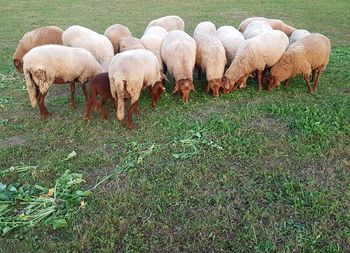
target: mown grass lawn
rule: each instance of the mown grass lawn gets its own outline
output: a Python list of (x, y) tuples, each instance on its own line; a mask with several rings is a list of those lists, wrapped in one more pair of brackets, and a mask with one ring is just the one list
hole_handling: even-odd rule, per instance
[[(39, 165), (35, 173), (3, 175), (0, 182), (52, 187), (56, 179), (66, 171), (81, 173), (86, 181), (82, 187), (86, 190), (111, 173), (118, 165), (128, 162), (134, 151), (144, 159), (100, 185), (85, 200), (86, 206), (67, 216), (68, 227), (54, 230), (51, 225), (43, 222), (32, 228), (15, 229), (0, 239), (0, 252), (350, 252), (350, 173), (350, 1), (344, 1), (222, 1), (67, 1), (1, 1), (0, 34), (0, 171), (18, 165)], [(150, 19), (169, 14), (177, 14), (184, 18), (187, 32), (191, 33), (199, 21), (212, 20), (218, 27), (225, 24), (237, 26), (244, 19), (250, 16), (265, 16), (279, 18), (294, 26), (325, 34), (330, 38), (333, 47), (330, 63), (321, 79), (319, 91), (310, 96), (302, 77), (295, 78), (287, 88), (279, 87), (271, 92), (258, 94), (256, 80), (250, 80), (248, 88), (216, 99), (205, 93), (203, 81), (196, 81), (197, 93), (192, 94), (188, 104), (184, 104), (171, 94), (172, 84), (167, 84), (167, 90), (156, 109), (151, 108), (148, 94), (142, 95), (141, 104), (142, 115), (134, 119), (139, 128), (131, 131), (121, 127), (111, 112), (109, 121), (104, 121), (95, 113), (88, 125), (84, 120), (84, 99), (79, 89), (77, 110), (69, 110), (69, 86), (53, 86), (47, 101), (47, 106), (52, 115), (46, 123), (40, 122), (38, 110), (30, 107), (23, 76), (15, 72), (11, 58), (19, 40), (25, 32), (44, 25), (58, 25), (64, 29), (73, 24), (84, 25), (102, 33), (110, 24), (122, 23), (128, 26), (135, 36), (140, 36)], [(59, 162), (74, 150), (78, 155), (67, 162)], [(192, 146), (186, 145), (184, 140), (193, 135)], [(180, 155), (193, 154), (188, 157)]]

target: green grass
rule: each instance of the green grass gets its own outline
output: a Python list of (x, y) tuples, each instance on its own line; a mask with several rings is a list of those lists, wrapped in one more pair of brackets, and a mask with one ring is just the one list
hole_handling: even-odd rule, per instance
[[(23, 185), (38, 184), (49, 188), (67, 170), (82, 174), (85, 180), (84, 189), (90, 188), (124, 162), (131, 150), (140, 147), (145, 151), (153, 145), (158, 147), (139, 163), (101, 185), (86, 200), (86, 207), (68, 216), (68, 227), (55, 230), (43, 221), (34, 227), (15, 230), (0, 238), (0, 252), (350, 252), (350, 180), (349, 174), (350, 158), (350, 5), (349, 1), (222, 1), (31, 1), (1, 1), (0, 34), (0, 169), (4, 170), (16, 165), (39, 165), (38, 172), (22, 176), (14, 174), (0, 178), (3, 183), (19, 182)], [(203, 91), (203, 82), (197, 82), (197, 93), (192, 94), (188, 104), (184, 104), (171, 94), (172, 85), (167, 83), (167, 93), (163, 95), (157, 108), (153, 111), (147, 93), (143, 94), (140, 100), (142, 115), (134, 118), (138, 128), (131, 131), (121, 127), (111, 112), (109, 121), (101, 120), (100, 115), (94, 114), (89, 125), (84, 120), (84, 98), (78, 88), (77, 110), (69, 110), (69, 86), (56, 86), (51, 88), (47, 101), (47, 106), (52, 115), (46, 123), (40, 122), (38, 111), (30, 106), (23, 76), (15, 72), (12, 63), (12, 55), (20, 38), (24, 33), (37, 27), (52, 24), (66, 28), (73, 24), (81, 24), (102, 33), (112, 23), (122, 23), (128, 26), (135, 36), (140, 36), (150, 19), (168, 14), (178, 14), (184, 18), (187, 31), (191, 33), (198, 22), (211, 19), (217, 26), (227, 24), (236, 26), (245, 18), (251, 16), (266, 16), (279, 18), (291, 25), (328, 35), (333, 45), (330, 63), (321, 79), (319, 91), (310, 96), (302, 78), (296, 77), (287, 88), (280, 87), (269, 93), (258, 94), (256, 80), (250, 80), (247, 89), (214, 99)], [(205, 129), (204, 138), (221, 146), (223, 151), (198, 143), (198, 153), (185, 159), (177, 159), (172, 154), (192, 150), (180, 145), (164, 145), (184, 138)], [(59, 162), (74, 150), (78, 154), (75, 158), (63, 163)]]

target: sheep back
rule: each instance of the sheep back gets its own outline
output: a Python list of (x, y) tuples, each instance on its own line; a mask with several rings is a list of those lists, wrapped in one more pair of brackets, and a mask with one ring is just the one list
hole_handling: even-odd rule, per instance
[(132, 35), (132, 34), (129, 29), (125, 26), (120, 24), (115, 24), (107, 28), (104, 34), (111, 42), (113, 45), (114, 50), (114, 54), (118, 53), (120, 49), (119, 48), (119, 42), (121, 37), (131, 37)]

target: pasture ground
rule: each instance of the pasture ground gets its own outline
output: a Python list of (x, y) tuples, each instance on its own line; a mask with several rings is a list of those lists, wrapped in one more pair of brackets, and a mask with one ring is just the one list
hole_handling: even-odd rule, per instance
[[(350, 115), (350, 1), (344, 1), (236, 1), (110, 1), (41, 1), (27, 0), (1, 1), (0, 35), (0, 170), (21, 164), (39, 165), (38, 172), (24, 176), (13, 174), (0, 178), (3, 183), (39, 184), (48, 187), (68, 169), (73, 172), (82, 173), (85, 180), (84, 188), (88, 188), (113, 171), (132, 148), (147, 149), (155, 144), (159, 147), (136, 166), (101, 185), (86, 199), (87, 205), (68, 217), (68, 227), (54, 230), (45, 221), (32, 228), (17, 229), (0, 238), (0, 252), (350, 252), (349, 181), (350, 153), (349, 123)], [(141, 116), (134, 117), (138, 128), (132, 131), (122, 128), (111, 113), (108, 121), (103, 121), (96, 112), (88, 125), (83, 119), (85, 108), (81, 89), (78, 89), (77, 108), (73, 112), (69, 108), (69, 87), (64, 85), (51, 88), (46, 104), (52, 115), (46, 123), (40, 122), (38, 111), (30, 106), (23, 76), (15, 72), (11, 59), (19, 40), (25, 32), (44, 25), (58, 25), (64, 29), (73, 24), (84, 25), (102, 33), (110, 24), (119, 23), (127, 25), (134, 34), (139, 37), (149, 21), (157, 17), (170, 14), (182, 15), (186, 23), (186, 31), (192, 34), (194, 27), (201, 21), (210, 20), (217, 25), (237, 25), (244, 19), (251, 16), (263, 16), (279, 18), (291, 25), (328, 35), (333, 45), (330, 63), (321, 79), (319, 91), (312, 95), (307, 94), (307, 87), (302, 78), (295, 78), (287, 88), (280, 87), (269, 93), (258, 94), (256, 81), (251, 79), (247, 88), (216, 99), (204, 92), (204, 81), (196, 81), (197, 93), (191, 94), (190, 103), (184, 104), (171, 94), (172, 84), (167, 84), (167, 90), (154, 111), (147, 94), (141, 96)], [(164, 145), (203, 131), (204, 139), (221, 146), (222, 151), (202, 143), (195, 146), (195, 155), (186, 158), (175, 155), (184, 151), (182, 146)], [(58, 162), (74, 150), (78, 155), (65, 163)]]

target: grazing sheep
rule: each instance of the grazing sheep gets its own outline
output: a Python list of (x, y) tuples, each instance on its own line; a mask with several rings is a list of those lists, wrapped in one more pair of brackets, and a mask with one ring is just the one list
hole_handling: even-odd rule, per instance
[(120, 39), (119, 45), (120, 47), (120, 53), (123, 52), (130, 50), (141, 49), (145, 49), (144, 45), (142, 43), (139, 38), (133, 37), (123, 37), (121, 38)]
[(216, 31), (216, 26), (211, 22), (205, 21), (207, 22), (202, 22), (197, 25), (194, 31), (193, 39), (194, 37), (194, 39), (202, 33), (208, 34), (215, 35)]
[(255, 20), (251, 22), (250, 22), (246, 29), (243, 33), (243, 35), (246, 40), (254, 37), (264, 32), (270, 31), (274, 29), (264, 20)]
[(207, 92), (212, 91), (214, 96), (219, 97), (219, 91), (222, 86), (222, 78), (225, 70), (226, 60), (225, 49), (220, 40), (214, 35), (202, 33), (195, 38), (197, 43), (196, 66), (206, 73), (206, 78), (208, 82), (207, 87)]
[(97, 60), (101, 65), (106, 72), (109, 66), (110, 62), (114, 55), (114, 49), (112, 44), (110, 40), (105, 36), (97, 33), (87, 28), (80, 26), (75, 25), (70, 27), (64, 32), (62, 36), (63, 40), (63, 44), (66, 46), (84, 48), (88, 50)]
[[(58, 45), (45, 45), (31, 49), (24, 57), (24, 71), (28, 92), (32, 107), (39, 105), (40, 113), (43, 120), (47, 119), (49, 113), (44, 104), (44, 100), (49, 88), (53, 84), (59, 84), (79, 82), (82, 86), (86, 101), (88, 100), (85, 83), (95, 75), (103, 71), (100, 65), (88, 50), (80, 48), (74, 48)], [(74, 100), (75, 86), (71, 84), (71, 107), (74, 107)]]
[(152, 106), (155, 107), (164, 89), (161, 80), (162, 77), (159, 68), (156, 56), (148, 50), (140, 49), (136, 49), (117, 54), (112, 61), (109, 70), (109, 76), (111, 93), (115, 100), (118, 98), (118, 103), (117, 116), (118, 120), (123, 121), (125, 116), (125, 98), (130, 98), (130, 106), (128, 110), (128, 118), (122, 123), (130, 128), (134, 128), (135, 126), (132, 122), (132, 114), (134, 110), (139, 111), (138, 107), (138, 102), (141, 90), (147, 87), (151, 87)]
[(240, 88), (245, 87), (245, 83), (249, 75), (258, 69), (258, 74), (259, 92), (262, 91), (263, 72), (266, 67), (273, 66), (283, 55), (289, 43), (288, 38), (284, 32), (273, 30), (261, 34), (253, 38), (244, 41), (239, 48), (235, 59), (225, 73), (223, 80), (224, 92), (227, 93), (237, 88), (235, 83), (238, 83)]
[(182, 31), (176, 30), (168, 33), (164, 40), (163, 45), (161, 51), (162, 58), (167, 67), (169, 71), (175, 79), (175, 85), (173, 93), (180, 91), (182, 99), (186, 103), (189, 99), (189, 93), (191, 90), (195, 91), (193, 83), (193, 70), (195, 65), (196, 59), (196, 43), (194, 39), (186, 33)]
[(21, 39), (13, 56), (13, 62), (16, 68), (19, 72), (23, 73), (23, 58), (26, 53), (33, 48), (39, 46), (47, 44), (55, 44), (62, 45), (62, 36), (63, 30), (56, 26), (47, 26), (45, 27), (41, 27), (26, 33)]
[[(110, 88), (110, 84), (108, 74), (108, 72), (102, 72), (104, 73), (100, 73), (93, 77), (90, 81), (90, 97), (88, 102), (86, 106), (86, 110), (85, 119), (90, 121), (90, 117), (92, 106), (96, 112), (99, 108), (103, 118), (106, 119), (108, 118), (108, 114), (106, 110), (105, 105), (108, 100), (111, 100), (112, 104), (112, 106), (116, 109), (117, 107), (116, 102), (111, 93)], [(100, 105), (98, 100), (97, 97), (99, 94), (102, 98), (101, 105)]]
[(290, 37), (289, 40), (289, 44), (291, 44), (311, 34), (310, 33), (310, 32), (306, 31), (308, 30), (301, 29), (297, 29), (299, 30), (294, 31)]
[(151, 27), (152, 26), (159, 26), (163, 27), (166, 31), (179, 30), (184, 31), (185, 24), (184, 23), (183, 19), (178, 16), (165, 16), (151, 21), (148, 25), (147, 28)]
[(163, 61), (161, 55), (161, 50), (164, 39), (162, 36), (154, 34), (144, 34), (141, 38), (140, 40), (142, 43), (145, 49), (146, 49), (152, 52), (157, 58), (159, 66), (161, 72), (164, 72)]
[(225, 48), (226, 55), (227, 61), (227, 66), (229, 66), (232, 62), (236, 55), (237, 50), (238, 48), (244, 40), (244, 38), (242, 34), (237, 29), (232, 26), (222, 26), (216, 31), (216, 35), (222, 43)]
[(118, 53), (120, 49), (119, 48), (119, 42), (121, 37), (131, 37), (132, 35), (132, 34), (129, 29), (125, 26), (120, 24), (115, 24), (107, 28), (104, 34), (111, 42), (113, 46), (114, 50), (114, 54)]
[(152, 26), (150, 27), (149, 27), (145, 30), (144, 35), (153, 34), (158, 35), (164, 38), (165, 38), (168, 32), (163, 27), (159, 26)]
[(315, 90), (317, 90), (320, 77), (327, 65), (329, 61), (331, 46), (329, 39), (324, 35), (317, 33), (313, 33), (291, 44), (278, 62), (271, 68), (270, 75), (268, 78), (268, 89), (269, 91), (280, 84), (283, 81), (294, 77), (299, 74), (303, 74), (304, 79), (307, 85), (308, 85), (309, 94), (314, 93), (309, 80), (310, 71), (314, 71), (317, 76), (315, 83)]
[(290, 35), (297, 29), (293, 27), (286, 24), (282, 21), (277, 19), (270, 19), (263, 17), (251, 17), (253, 18), (248, 18), (241, 22), (240, 26), (239, 24), (238, 30), (243, 33), (246, 29), (250, 22), (254, 21), (255, 20), (263, 20), (267, 22), (274, 30), (279, 30), (283, 32), (288, 36), (292, 36)]

